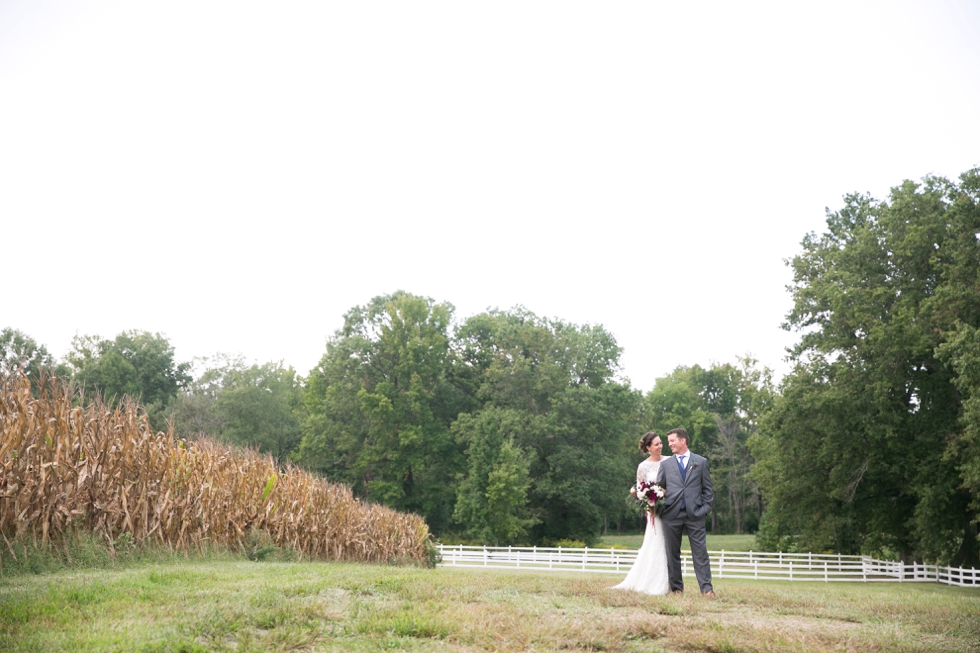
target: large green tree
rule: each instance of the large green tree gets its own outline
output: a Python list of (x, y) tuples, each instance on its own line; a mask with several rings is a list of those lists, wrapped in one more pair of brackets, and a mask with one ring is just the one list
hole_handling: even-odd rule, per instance
[(176, 361), (174, 350), (168, 339), (161, 334), (135, 330), (121, 332), (112, 341), (96, 336), (75, 336), (66, 360), (75, 378), (84, 391), (97, 391), (112, 405), (126, 395), (142, 401), (154, 429), (163, 429), (171, 406), (181, 388), (192, 380), (189, 374), (190, 363)]
[(528, 491), (531, 485), (529, 452), (520, 448), (519, 442), (528, 440), (527, 434), (535, 428), (535, 418), (520, 410), (489, 406), (475, 414), (463, 413), (453, 424), (453, 431), (459, 441), (466, 446), (467, 472), (459, 484), (454, 516), (457, 523), (464, 525), (468, 535), (494, 545), (506, 545), (522, 542), (526, 537), (529, 530), (537, 521), (530, 513)]
[(22, 372), (35, 380), (42, 371), (50, 373), (60, 373), (53, 356), (49, 352), (45, 346), (36, 342), (33, 338), (19, 330), (7, 327), (0, 331), (0, 372)]
[(193, 362), (194, 378), (179, 393), (173, 408), (172, 415), (176, 432), (182, 437), (193, 438), (204, 436), (220, 437), (225, 421), (217, 409), (218, 396), (225, 386), (225, 378), (231, 370), (244, 370), (247, 366), (243, 357), (220, 353), (211, 356), (195, 358)]
[(284, 366), (281, 362), (247, 365), (241, 357), (220, 355), (201, 361), (203, 369), (195, 380), (180, 393), (173, 411), (175, 427), (180, 435), (191, 436), (206, 434), (237, 445), (251, 447), (270, 453), (280, 462), (284, 462), (298, 444), (301, 436), (301, 423), (305, 410), (302, 399), (302, 381), (293, 368)]
[(359, 494), (396, 508), (422, 514), (436, 533), (448, 527), (455, 499), (454, 479), (463, 466), (462, 450), (449, 431), (464, 394), (452, 380), (453, 352), (449, 344), (453, 306), (403, 292), (377, 297), (366, 305), (353, 308), (345, 316), (344, 326), (329, 340), (326, 353), (309, 377), (304, 398), (309, 414), (296, 458), (336, 480), (350, 484)]
[(785, 325), (802, 333), (791, 355), (795, 365), (752, 445), (760, 461), (755, 473), (769, 502), (762, 537), (766, 543), (849, 553), (891, 551), (903, 557), (969, 564), (980, 564), (977, 540), (977, 484), (970, 479), (977, 460), (970, 399), (975, 385), (968, 372), (976, 347), (971, 331), (980, 325), (980, 242), (980, 170), (962, 174), (959, 184), (935, 176), (893, 187), (888, 202), (861, 195), (846, 196), (843, 209), (828, 213), (826, 233), (806, 236), (802, 252), (792, 260), (794, 305)]
[(702, 386), (702, 378), (706, 376), (706, 370), (695, 364), (693, 367), (679, 366), (670, 374), (655, 380), (654, 388), (645, 395), (643, 403), (643, 416), (645, 427), (663, 434), (674, 427), (682, 427), (686, 429), (691, 439), (690, 445), (692, 449), (706, 455), (708, 450), (715, 443), (717, 428), (716, 421)]
[(283, 463), (299, 442), (301, 436), (302, 386), (294, 369), (278, 363), (254, 364), (244, 369), (231, 371), (225, 378), (225, 385), (217, 396), (217, 411), (223, 420), (222, 437), (233, 443), (256, 447), (261, 451), (270, 453), (279, 461)]
[[(503, 478), (512, 478), (509, 540), (553, 541), (570, 538), (593, 543), (610, 521), (622, 516), (625, 492), (632, 480), (630, 448), (636, 436), (639, 396), (625, 384), (615, 380), (621, 351), (612, 335), (600, 326), (579, 326), (538, 317), (522, 307), (507, 311), (491, 311), (468, 318), (457, 332), (456, 349), (478, 403), (470, 412), (461, 414), (454, 427), (461, 444), (467, 447), (468, 470), (461, 485), (456, 520), (469, 533), (487, 538), (487, 517)], [(527, 463), (528, 484), (522, 472), (494, 475), (495, 466), (513, 450), (521, 451)]]

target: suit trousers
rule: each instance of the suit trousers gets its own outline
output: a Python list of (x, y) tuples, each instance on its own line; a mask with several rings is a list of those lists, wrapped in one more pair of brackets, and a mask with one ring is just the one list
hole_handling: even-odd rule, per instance
[(704, 517), (696, 518), (690, 513), (683, 511), (676, 513), (669, 511), (673, 514), (661, 516), (668, 558), (668, 571), (671, 591), (684, 589), (682, 574), (680, 550), (683, 531), (686, 530), (690, 543), (694, 569), (702, 593), (712, 590), (710, 564), (706, 546), (706, 529)]

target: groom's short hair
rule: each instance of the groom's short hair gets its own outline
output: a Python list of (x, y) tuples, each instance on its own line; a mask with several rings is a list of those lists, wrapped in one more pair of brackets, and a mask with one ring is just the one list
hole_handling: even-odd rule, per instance
[(679, 438), (683, 438), (688, 446), (690, 445), (690, 440), (689, 436), (687, 432), (684, 428), (674, 428), (667, 432), (668, 438), (671, 434), (675, 434)]

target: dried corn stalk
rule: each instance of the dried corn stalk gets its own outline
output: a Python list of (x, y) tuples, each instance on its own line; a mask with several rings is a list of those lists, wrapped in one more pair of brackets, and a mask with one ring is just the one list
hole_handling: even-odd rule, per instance
[(49, 546), (74, 528), (95, 532), (110, 544), (127, 531), (136, 542), (163, 545), (179, 551), (199, 550), (209, 545), (240, 547), (250, 526), (267, 531), (278, 546), (292, 548), (302, 557), (377, 562), (400, 558), (424, 560), (429, 532), (421, 517), (358, 501), (347, 487), (330, 483), (292, 465), (280, 469), (270, 456), (205, 440), (187, 444), (170, 432), (153, 434), (139, 405), (128, 401), (111, 410), (98, 401), (84, 408), (73, 404), (74, 390), (55, 379), (41, 380), (37, 399), (24, 375), (0, 377), (0, 534), (9, 548), (14, 540), (31, 541), (37, 546)]

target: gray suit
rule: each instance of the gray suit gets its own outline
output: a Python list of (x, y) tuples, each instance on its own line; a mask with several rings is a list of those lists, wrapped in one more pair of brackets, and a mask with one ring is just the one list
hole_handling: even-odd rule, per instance
[(668, 572), (671, 590), (683, 590), (680, 552), (682, 531), (686, 529), (690, 542), (695, 573), (702, 593), (712, 590), (710, 566), (706, 545), (705, 516), (710, 512), (713, 500), (713, 491), (707, 459), (689, 451), (686, 471), (682, 474), (676, 455), (664, 459), (661, 463), (656, 483), (665, 489), (664, 506), (661, 515), (665, 533), (665, 542), (668, 558)]

